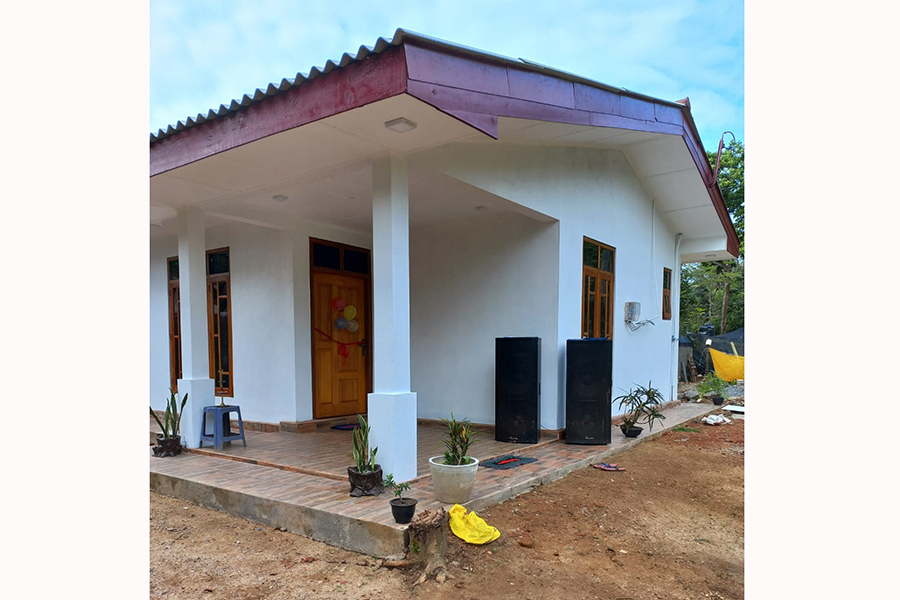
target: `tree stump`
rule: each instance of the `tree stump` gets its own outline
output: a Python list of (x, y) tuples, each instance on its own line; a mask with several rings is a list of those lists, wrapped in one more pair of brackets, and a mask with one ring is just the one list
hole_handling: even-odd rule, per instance
[(398, 561), (384, 561), (383, 566), (390, 567), (405, 567), (421, 564), (425, 564), (421, 575), (414, 585), (418, 585), (426, 581), (429, 577), (433, 577), (437, 582), (442, 583), (450, 576), (447, 570), (445, 556), (448, 545), (447, 531), (448, 525), (448, 517), (446, 512), (442, 507), (434, 510), (425, 510), (416, 514), (408, 527), (409, 539), (409, 550), (406, 560)]

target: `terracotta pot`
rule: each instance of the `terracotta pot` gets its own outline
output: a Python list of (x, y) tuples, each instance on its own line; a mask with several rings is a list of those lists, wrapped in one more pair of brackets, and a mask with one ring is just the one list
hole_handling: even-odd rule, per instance
[(375, 470), (362, 473), (358, 472), (356, 467), (348, 467), (348, 475), (350, 483), (350, 495), (353, 497), (380, 495), (384, 490), (383, 483), (383, 474), (382, 467), (376, 463)]

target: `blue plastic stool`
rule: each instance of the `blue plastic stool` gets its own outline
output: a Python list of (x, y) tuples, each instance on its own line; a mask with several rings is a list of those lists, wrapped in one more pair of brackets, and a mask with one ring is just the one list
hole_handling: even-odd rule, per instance
[[(201, 426), (200, 447), (204, 441), (213, 443), (215, 450), (222, 450), (224, 442), (229, 442), (240, 439), (246, 448), (246, 443), (240, 409), (237, 405), (221, 406), (215, 405), (203, 407), (203, 417)], [(231, 429), (229, 413), (237, 413), (239, 429), (239, 433), (232, 433)], [(207, 414), (212, 412), (213, 422), (213, 431), (211, 434), (206, 432)]]

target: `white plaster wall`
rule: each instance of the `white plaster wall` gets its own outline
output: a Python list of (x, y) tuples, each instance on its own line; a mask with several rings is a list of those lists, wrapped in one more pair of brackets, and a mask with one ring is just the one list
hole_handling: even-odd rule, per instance
[(150, 243), (149, 287), (150, 293), (149, 312), (149, 404), (155, 409), (165, 410), (165, 404), (169, 397), (170, 378), (169, 361), (167, 257), (177, 256), (177, 237), (172, 237)]
[(536, 336), (542, 339), (542, 388), (551, 392), (550, 402), (542, 401), (542, 421), (547, 428), (555, 426), (557, 374), (556, 362), (557, 264), (558, 228), (556, 224), (541, 223), (514, 213), (506, 213), (466, 224), (432, 229), (412, 235), (410, 244), (411, 346), (411, 387), (418, 395), (418, 417), (434, 419), (454, 416), (482, 423), (495, 423), (494, 377), (495, 369), (495, 338), (506, 336)]
[[(315, 224), (304, 224), (293, 230), (282, 231), (238, 223), (228, 223), (206, 229), (206, 249), (229, 247), (231, 260), (234, 396), (229, 402), (240, 405), (243, 419), (273, 423), (312, 419), (312, 408), (309, 265), (309, 238), (314, 237), (371, 248), (371, 237)], [(152, 407), (162, 409), (168, 396), (169, 380), (168, 315), (166, 258), (177, 255), (177, 236), (151, 241), (150, 264), (150, 397)]]
[[(668, 397), (671, 393), (671, 323), (659, 319), (637, 331), (631, 332), (624, 322), (624, 301), (639, 301), (642, 306), (642, 318), (660, 317), (662, 267), (674, 268), (675, 232), (669, 230), (654, 210), (652, 198), (646, 193), (621, 151), (579, 147), (521, 145), (498, 143), (466, 143), (440, 147), (416, 155), (415, 161), (559, 220), (558, 354), (557, 427), (564, 427), (564, 352), (566, 339), (580, 337), (582, 279), (582, 237), (586, 236), (617, 248), (614, 307), (613, 396), (621, 395), (636, 382), (645, 385), (650, 381)], [(545, 385), (541, 402), (548, 403), (554, 398)], [(621, 412), (614, 403), (613, 415)], [(549, 419), (544, 427), (555, 427)]]

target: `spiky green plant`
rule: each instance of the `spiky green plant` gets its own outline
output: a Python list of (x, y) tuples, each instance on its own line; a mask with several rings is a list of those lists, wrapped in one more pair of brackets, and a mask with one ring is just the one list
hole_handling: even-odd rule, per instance
[(451, 412), (451, 419), (441, 419), (444, 424), (447, 428), (446, 437), (444, 444), (446, 448), (444, 455), (446, 465), (462, 465), (472, 462), (467, 455), (471, 445), (480, 441), (473, 437), (475, 432), (468, 419), (457, 421)]
[(359, 427), (353, 430), (353, 456), (358, 473), (364, 473), (375, 470), (375, 461), (378, 448), (369, 449), (369, 439), (370, 429), (366, 421), (363, 416), (358, 414)]
[(181, 402), (180, 409), (178, 406), (176, 392), (170, 389), (170, 397), (167, 402), (163, 420), (160, 420), (151, 405), (150, 413), (162, 430), (162, 437), (168, 439), (179, 435), (181, 418), (189, 395), (186, 392)]
[(659, 407), (665, 398), (660, 391), (652, 387), (652, 382), (648, 382), (647, 387), (636, 384), (634, 389), (630, 390), (628, 394), (616, 398), (620, 408), (624, 408), (628, 411), (622, 417), (623, 425), (630, 428), (642, 423), (646, 423), (651, 431), (655, 421), (666, 419)]

